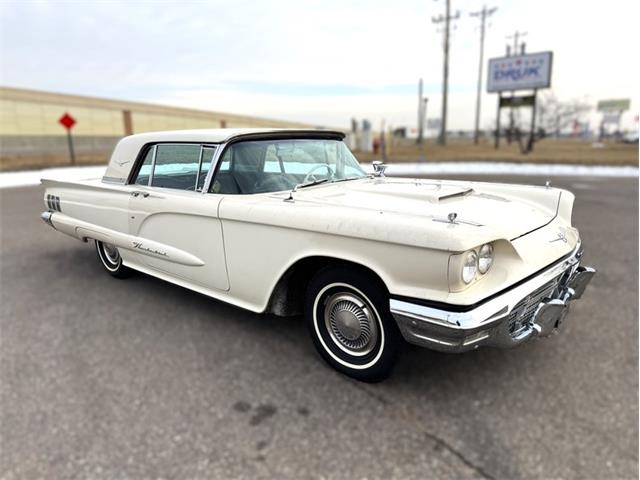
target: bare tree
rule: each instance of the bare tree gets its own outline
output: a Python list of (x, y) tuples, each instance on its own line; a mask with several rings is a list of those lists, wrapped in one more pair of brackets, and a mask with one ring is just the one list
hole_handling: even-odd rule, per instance
[(572, 99), (564, 101), (559, 100), (553, 92), (545, 92), (538, 95), (537, 107), (537, 118), (538, 130), (543, 129), (543, 135), (552, 133), (554, 136), (558, 137), (562, 131), (571, 126), (576, 122), (581, 122), (587, 114), (591, 111), (592, 107), (585, 99)]

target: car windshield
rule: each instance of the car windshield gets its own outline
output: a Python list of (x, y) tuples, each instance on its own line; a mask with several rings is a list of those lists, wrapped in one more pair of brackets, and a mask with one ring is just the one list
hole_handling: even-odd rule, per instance
[(349, 180), (368, 177), (351, 152), (342, 141), (329, 139), (295, 139), (293, 140), (273, 140), (245, 141), (233, 144), (226, 149), (215, 177), (209, 190), (214, 193), (237, 194), (248, 194), (284, 191), (306, 184)]

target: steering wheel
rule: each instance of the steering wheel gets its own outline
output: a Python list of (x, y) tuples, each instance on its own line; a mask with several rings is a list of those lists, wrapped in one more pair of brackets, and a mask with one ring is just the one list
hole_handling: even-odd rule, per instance
[(314, 167), (310, 170), (309, 170), (301, 183), (303, 184), (308, 183), (309, 179), (313, 178), (313, 182), (318, 181), (318, 178), (312, 173), (321, 168), (326, 168), (330, 178), (334, 178), (335, 174), (334, 170), (327, 164), (321, 164)]

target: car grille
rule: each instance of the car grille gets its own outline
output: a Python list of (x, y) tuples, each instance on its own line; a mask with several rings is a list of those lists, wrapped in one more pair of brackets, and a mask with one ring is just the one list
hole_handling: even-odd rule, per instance
[(512, 337), (516, 337), (524, 330), (528, 327), (540, 303), (545, 299), (551, 297), (559, 281), (560, 275), (536, 290), (516, 304), (509, 315), (509, 332)]

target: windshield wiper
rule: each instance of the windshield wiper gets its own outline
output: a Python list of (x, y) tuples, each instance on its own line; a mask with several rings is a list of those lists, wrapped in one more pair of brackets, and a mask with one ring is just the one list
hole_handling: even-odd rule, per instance
[(292, 202), (294, 201), (293, 197), (293, 193), (294, 193), (299, 189), (316, 185), (324, 183), (329, 181), (329, 179), (322, 179), (320, 180), (316, 180), (312, 182), (303, 183), (297, 184), (293, 187), (289, 194), (289, 197), (284, 200), (288, 202)]
[(293, 193), (300, 189), (321, 184), (328, 182), (333, 183), (343, 182), (348, 181), (366, 178), (371, 178), (371, 176), (357, 176), (349, 177), (341, 179), (335, 179), (331, 180), (327, 178), (325, 179), (318, 180), (311, 182), (296, 184), (290, 192), (289, 197), (284, 200), (290, 202), (294, 201), (293, 197)]
[(331, 180), (331, 183), (337, 183), (342, 182), (355, 180), (367, 178), (371, 178), (368, 176), (353, 176), (351, 177), (347, 177), (347, 178)]
[(310, 182), (298, 184), (294, 186), (293, 191), (295, 191), (299, 189), (324, 183), (329, 181), (329, 179), (319, 179), (321, 180), (317, 180)]

